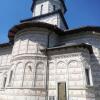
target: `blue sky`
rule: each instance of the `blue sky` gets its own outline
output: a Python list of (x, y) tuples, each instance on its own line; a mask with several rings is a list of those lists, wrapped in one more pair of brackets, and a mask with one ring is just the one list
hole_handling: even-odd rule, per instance
[[(71, 29), (83, 26), (91, 25), (96, 26), (100, 26), (100, 0), (65, 0), (66, 5), (68, 10), (65, 15), (65, 18), (67, 22), (70, 29)], [(8, 39), (8, 31), (13, 25), (18, 24), (20, 20), (24, 19), (29, 18), (33, 15), (32, 14), (30, 10), (32, 2), (32, 0), (1, 0), (0, 5), (0, 14), (1, 12), (0, 17), (0, 44), (3, 43), (10, 41)]]

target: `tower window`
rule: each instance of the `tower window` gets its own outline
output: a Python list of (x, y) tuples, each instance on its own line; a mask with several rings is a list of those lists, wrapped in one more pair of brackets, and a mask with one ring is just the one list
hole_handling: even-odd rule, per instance
[(43, 5), (41, 5), (40, 14), (41, 15), (43, 11)]
[(56, 9), (56, 6), (54, 4), (53, 6), (53, 11), (57, 10)]
[(87, 86), (88, 85), (90, 85), (90, 78), (89, 69), (85, 69), (86, 79)]

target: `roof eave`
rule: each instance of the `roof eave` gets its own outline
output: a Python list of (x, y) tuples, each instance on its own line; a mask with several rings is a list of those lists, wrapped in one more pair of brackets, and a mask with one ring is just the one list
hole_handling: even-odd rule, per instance
[(63, 21), (66, 28), (67, 30), (68, 28), (68, 26), (64, 17), (61, 11), (62, 10), (58, 10), (50, 13), (43, 14), (43, 15), (30, 18), (23, 20), (19, 21), (21, 22), (25, 22), (30, 21), (37, 19), (41, 19), (40, 18), (48, 16), (59, 13), (59, 14), (61, 17)]
[(65, 46), (60, 46), (56, 47), (48, 48), (41, 50), (41, 51), (45, 52), (46, 50), (46, 52), (54, 50), (62, 49), (67, 48), (80, 47), (87, 48), (90, 54), (93, 54), (93, 51), (92, 46), (84, 43), (80, 43), (82, 44), (68, 45), (70, 46), (63, 45)]
[(46, 23), (40, 22), (24, 22), (18, 25), (16, 25), (9, 30), (8, 36), (10, 40), (10, 41), (14, 40), (14, 37), (17, 32), (26, 28), (37, 27), (43, 28), (53, 31), (57, 34), (60, 35), (64, 34), (64, 31), (58, 28), (57, 26)]
[(0, 44), (0, 48), (7, 47), (11, 47), (13, 44), (9, 42), (8, 43), (4, 43)]
[(77, 34), (77, 33), (90, 31), (100, 32), (100, 26), (84, 26), (86, 27), (82, 27), (74, 29), (67, 30), (65, 31), (65, 35)]

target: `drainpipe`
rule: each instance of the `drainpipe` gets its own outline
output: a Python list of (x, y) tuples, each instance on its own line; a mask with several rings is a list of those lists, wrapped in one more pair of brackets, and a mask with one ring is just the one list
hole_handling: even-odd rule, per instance
[[(49, 61), (48, 52), (46, 48), (45, 54), (46, 53), (47, 58), (47, 62), (46, 73), (46, 100), (48, 100), (48, 90), (49, 78)], [(49, 32), (48, 36), (47, 47), (48, 48), (49, 48), (50, 38), (50, 36), (51, 32)]]

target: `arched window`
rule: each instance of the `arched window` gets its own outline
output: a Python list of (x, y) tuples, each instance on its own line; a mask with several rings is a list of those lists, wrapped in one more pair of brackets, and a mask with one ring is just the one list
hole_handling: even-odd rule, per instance
[(15, 74), (14, 78), (14, 82), (13, 86), (16, 87), (22, 87), (22, 83), (23, 79), (24, 68), (22, 63), (18, 63), (16, 67), (16, 69), (14, 74)]
[(43, 5), (41, 5), (40, 11), (40, 15), (42, 15), (43, 11)]
[(64, 62), (63, 61), (59, 61), (61, 62), (57, 63), (56, 70), (57, 80), (67, 81), (66, 80), (66, 66)]
[(32, 87), (34, 80), (34, 75), (32, 67), (33, 67), (32, 64), (33, 63), (27, 63), (27, 65), (25, 67), (24, 78), (23, 87)]
[(44, 88), (45, 82), (45, 73), (44, 64), (42, 63), (38, 63), (40, 64), (37, 64), (36, 68), (35, 81), (35, 87), (40, 88)]
[(83, 80), (82, 72), (81, 63), (77, 63), (79, 62), (75, 60), (73, 60), (69, 62), (68, 65), (68, 83), (69, 87), (75, 87), (83, 85), (82, 79)]
[(55, 74), (56, 72), (55, 67), (56, 67), (54, 63), (55, 62), (50, 62), (49, 65), (49, 78), (48, 76), (49, 80), (49, 85), (48, 83), (50, 89), (51, 88), (56, 88), (56, 78), (55, 80), (56, 76)]

